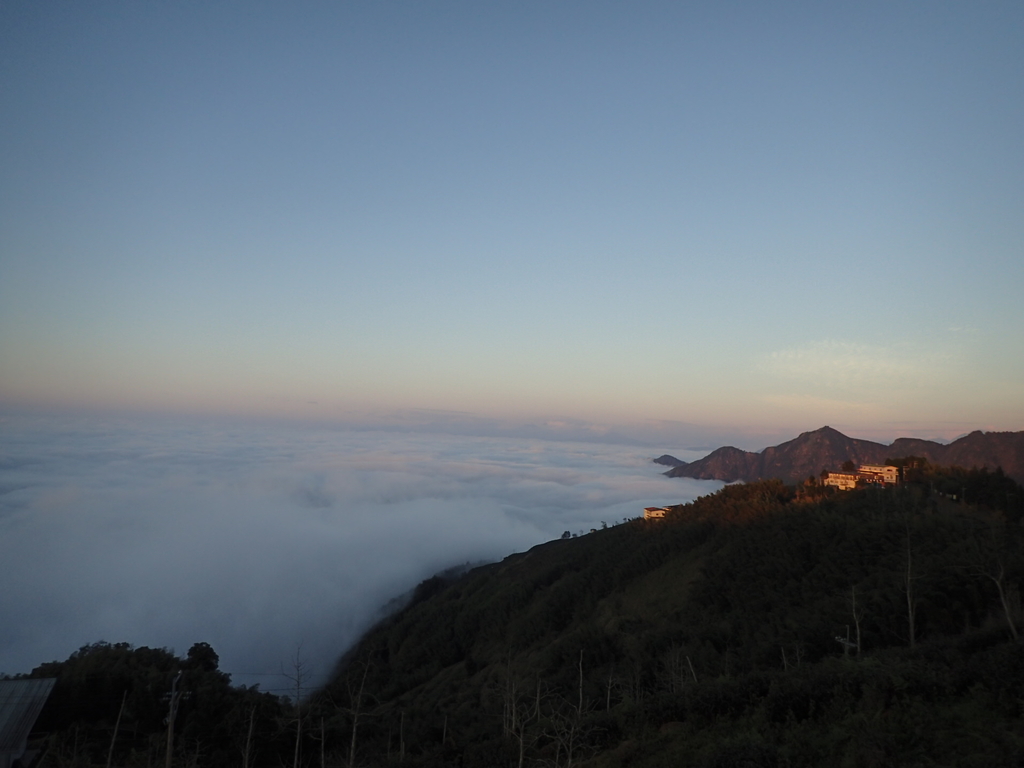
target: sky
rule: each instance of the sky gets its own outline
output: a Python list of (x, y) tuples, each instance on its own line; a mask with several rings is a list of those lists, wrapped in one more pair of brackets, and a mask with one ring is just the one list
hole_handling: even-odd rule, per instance
[(336, 424), (468, 423), (515, 426), (571, 424), (601, 434), (692, 434), (691, 446), (726, 438), (752, 450), (827, 424), (854, 436), (888, 441), (902, 435), (950, 439), (974, 429), (1024, 430), (1024, 5), (1018, 2), (707, 3), (515, 2), (63, 2), (7, 0), (0, 5), (0, 407), (7, 412), (129, 412), (287, 419)]
[(322, 683), (335, 662), (389, 604), (435, 573), (454, 566), (494, 561), (570, 532), (577, 535), (641, 515), (643, 507), (685, 502), (720, 489), (722, 482), (666, 478), (650, 454), (623, 446), (524, 438), (400, 433), (306, 425), (260, 427), (204, 417), (7, 417), (1, 423), (5, 436), (0, 469), (0, 674), (24, 673), (45, 662), (65, 659), (84, 645), (102, 641), (172, 649), (182, 657), (195, 642), (209, 642), (235, 683), (286, 693), (297, 656), (314, 686)]

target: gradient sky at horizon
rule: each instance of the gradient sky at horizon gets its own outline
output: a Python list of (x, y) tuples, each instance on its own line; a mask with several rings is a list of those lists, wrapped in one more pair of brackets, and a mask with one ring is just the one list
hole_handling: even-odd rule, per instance
[(1024, 6), (1019, 3), (555, 3), (60, 3), (13, 0), (0, 10), (0, 406), (125, 408), (345, 420), (424, 409), (504, 420), (565, 419), (621, 424), (668, 420), (721, 428), (798, 431), (829, 424), (860, 437), (953, 437), (974, 428), (1024, 430)]

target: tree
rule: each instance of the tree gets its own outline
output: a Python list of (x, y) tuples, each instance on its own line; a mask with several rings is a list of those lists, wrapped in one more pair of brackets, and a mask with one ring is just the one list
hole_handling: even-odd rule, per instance
[(863, 607), (858, 609), (856, 591), (856, 585), (851, 588), (851, 609), (855, 625), (856, 637), (856, 655), (859, 657), (861, 653), (861, 622), (865, 616)]
[(196, 642), (188, 651), (185, 667), (191, 669), (196, 669), (208, 672), (213, 672), (219, 670), (219, 656), (209, 644), (205, 642)]
[(503, 721), (506, 736), (514, 740), (518, 757), (517, 764), (518, 768), (522, 768), (525, 760), (526, 749), (535, 743), (536, 737), (532, 727), (533, 722), (540, 719), (541, 713), (541, 684), (539, 679), (536, 684), (535, 698), (531, 701), (527, 697), (520, 695), (520, 687), (515, 679), (507, 678), (504, 696)]
[(355, 767), (355, 760), (357, 744), (357, 734), (360, 716), (363, 714), (363, 705), (365, 686), (367, 674), (370, 666), (370, 662), (368, 658), (365, 663), (358, 687), (355, 691), (349, 683), (349, 689), (351, 706), (348, 712), (352, 718), (352, 729), (350, 741), (349, 756), (349, 764), (350, 768)]
[(913, 551), (911, 545), (909, 519), (905, 522), (906, 544), (906, 570), (903, 578), (907, 605), (907, 613), (909, 640), (909, 646), (914, 649), (916, 640), (916, 612), (917, 606), (913, 590), (913, 582), (921, 577), (915, 575), (913, 569)]
[(996, 588), (1005, 619), (1014, 642), (1018, 642), (1019, 636), (1015, 625), (1008, 586), (1005, 584), (1007, 551), (1011, 551), (1016, 543), (1014, 534), (1016, 527), (1004, 525), (1001, 535), (994, 526), (989, 526), (988, 535), (984, 540), (976, 535), (971, 543), (971, 571), (990, 580)]
[(293, 756), (293, 768), (298, 768), (299, 763), (303, 721), (302, 714), (302, 702), (303, 686), (306, 675), (306, 665), (301, 656), (301, 643), (296, 651), (292, 664), (293, 674), (285, 676), (295, 684), (295, 699), (294, 704), (296, 729)]

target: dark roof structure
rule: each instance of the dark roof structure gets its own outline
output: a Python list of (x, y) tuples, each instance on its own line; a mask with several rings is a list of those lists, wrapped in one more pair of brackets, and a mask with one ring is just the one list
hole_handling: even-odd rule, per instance
[(24, 755), (27, 745), (27, 740), (34, 724), (55, 683), (55, 678), (41, 678), (37, 679), (0, 680), (0, 768), (9, 768)]

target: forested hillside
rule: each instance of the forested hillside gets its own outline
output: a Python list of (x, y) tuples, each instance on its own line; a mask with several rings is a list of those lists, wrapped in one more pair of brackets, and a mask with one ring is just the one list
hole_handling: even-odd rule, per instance
[[(819, 496), (820, 490), (788, 488), (774, 481), (733, 487), (674, 510), (664, 521), (635, 521), (576, 539), (551, 542), (448, 583), (438, 579), (421, 584), (413, 605), (375, 629), (344, 661), (319, 703), (359, 764), (460, 765), (722, 766), (919, 765), (1010, 765), (1024, 759), (1020, 690), (1024, 690), (1024, 659), (1015, 641), (1024, 564), (1020, 546), (1021, 489), (999, 473), (933, 473), (926, 484)], [(978, 487), (992, 486), (991, 506), (964, 506), (929, 488), (969, 476)]]

